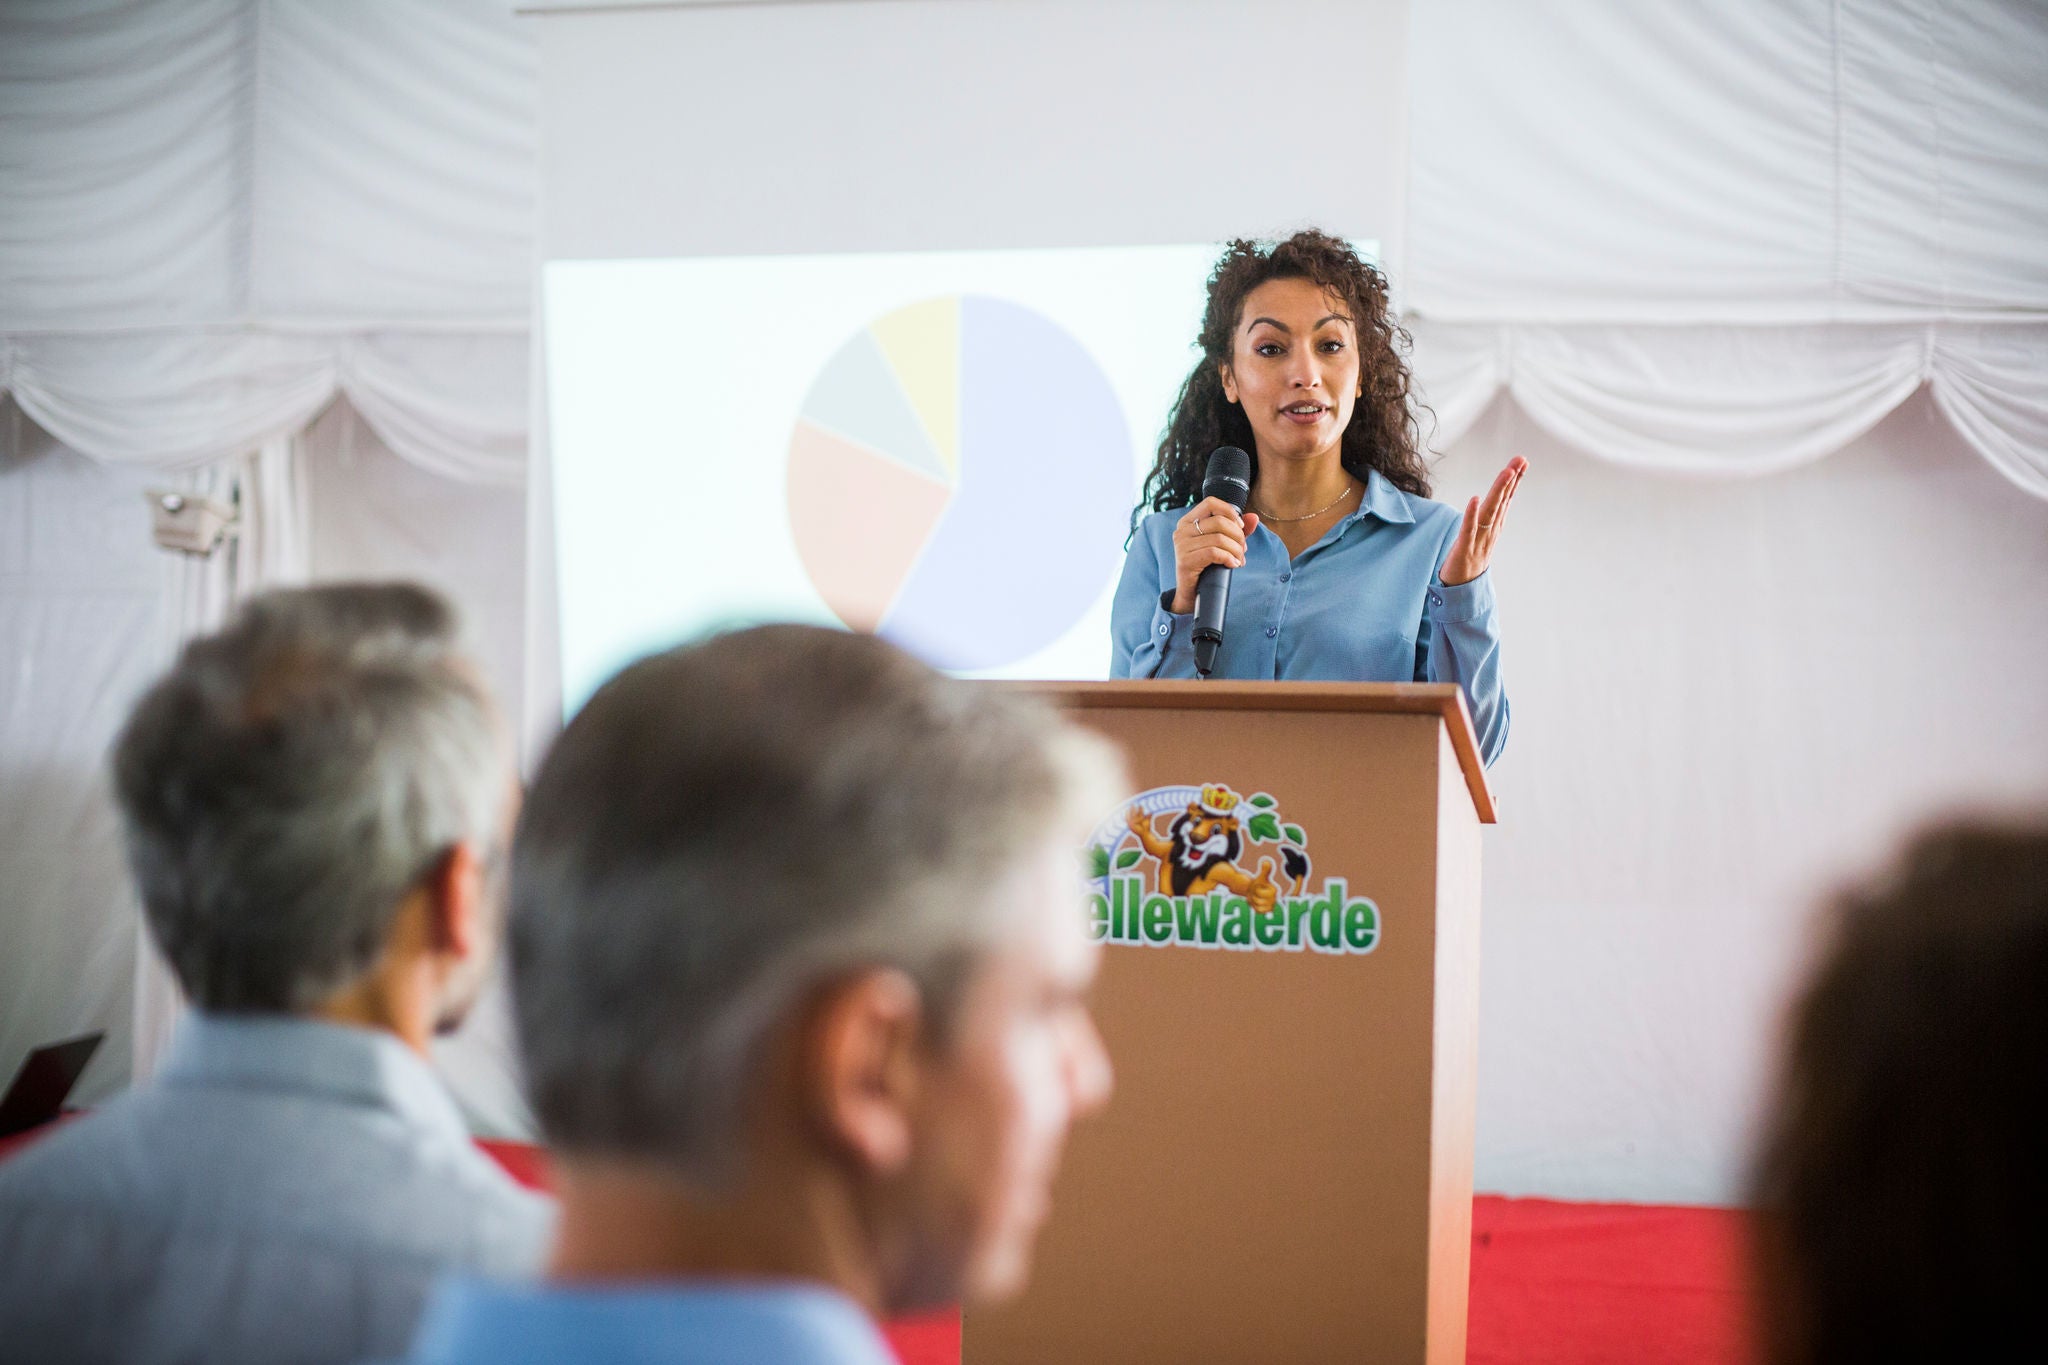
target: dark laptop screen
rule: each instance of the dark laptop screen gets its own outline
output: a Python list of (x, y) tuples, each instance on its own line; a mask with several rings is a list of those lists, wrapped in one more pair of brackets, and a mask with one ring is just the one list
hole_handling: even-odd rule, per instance
[(23, 1062), (5, 1096), (0, 1098), (0, 1138), (29, 1130), (55, 1118), (105, 1035), (99, 1032), (35, 1049)]

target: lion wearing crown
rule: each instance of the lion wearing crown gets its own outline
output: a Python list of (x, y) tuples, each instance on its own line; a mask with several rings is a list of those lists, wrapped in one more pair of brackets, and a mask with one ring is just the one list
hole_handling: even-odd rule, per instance
[(1127, 810), (1126, 822), (1146, 853), (1151, 855), (1165, 874), (1168, 895), (1200, 896), (1220, 887), (1244, 898), (1257, 913), (1270, 913), (1277, 904), (1278, 888), (1272, 879), (1273, 861), (1264, 858), (1255, 877), (1236, 866), (1243, 849), (1243, 832), (1235, 813), (1240, 797), (1226, 786), (1204, 786), (1198, 799), (1173, 818), (1166, 838), (1159, 837), (1152, 819), (1134, 805)]

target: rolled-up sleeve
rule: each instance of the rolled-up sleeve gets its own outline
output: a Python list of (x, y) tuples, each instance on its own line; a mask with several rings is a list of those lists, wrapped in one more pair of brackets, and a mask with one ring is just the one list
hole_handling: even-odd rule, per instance
[(1427, 591), (1423, 628), (1418, 634), (1416, 681), (1456, 682), (1464, 693), (1472, 716), (1483, 761), (1490, 766), (1504, 749), (1509, 726), (1509, 706), (1501, 678), (1500, 644), (1494, 594), (1489, 571), (1466, 583), (1448, 586), (1433, 578)]
[(1110, 674), (1112, 678), (1151, 678), (1160, 676), (1177, 653), (1185, 653), (1191, 648), (1188, 635), (1193, 615), (1177, 615), (1168, 610), (1165, 592), (1160, 585), (1160, 563), (1147, 521), (1133, 537), (1112, 605), (1111, 633), (1113, 646)]

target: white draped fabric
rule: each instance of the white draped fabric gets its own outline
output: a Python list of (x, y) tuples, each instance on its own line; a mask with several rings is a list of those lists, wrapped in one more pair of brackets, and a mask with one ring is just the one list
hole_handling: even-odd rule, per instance
[(103, 330), (274, 322), (349, 331), (401, 324), (526, 327), (534, 206), (537, 60), (531, 36), (505, 5), (477, 0), (350, 0), (192, 0), (140, 6), (120, 0), (15, 0), (0, 11), (0, 319), (7, 332)]
[[(150, 668), (181, 640), (214, 627), (249, 592), (306, 579), (312, 569), (304, 433), (341, 398), (399, 460), (488, 496), (523, 486), (528, 424), (537, 62), (531, 36), (505, 5), (472, 1), (201, 0), (140, 6), (109, 0), (27, 0), (0, 8), (0, 394), (66, 451), (237, 505), (239, 538), (208, 560), (150, 554), (163, 580)], [(72, 828), (104, 831), (110, 822), (99, 761), (119, 711), (72, 704), (88, 658), (54, 648), (36, 600), (45, 583), (19, 578), (24, 625), (9, 634), (24, 673), (45, 681), (0, 708), (14, 720), (0, 765), (17, 770), (53, 723), (85, 765), (55, 817)], [(87, 995), (48, 1001), (0, 971), (0, 1033), (12, 1056), (63, 1029), (128, 1022)], [(180, 1007), (174, 985), (144, 940), (135, 946), (131, 1009), (134, 1074), (147, 1075)], [(79, 909), (68, 886), (30, 881), (8, 908), (20, 934), (39, 942)], [(124, 889), (98, 909), (134, 939), (134, 906)], [(524, 555), (502, 546), (500, 571), (518, 582)], [(137, 538), (144, 531), (138, 514), (107, 521)], [(69, 949), (107, 956), (103, 937)]]
[(1456, 443), (1498, 392), (1507, 391), (1544, 430), (1579, 449), (1616, 463), (1690, 475), (1757, 475), (1786, 469), (1833, 454), (1925, 385), (1968, 443), (2019, 488), (2048, 499), (2048, 323), (1804, 324), (1764, 327), (1718, 324), (1687, 326), (1617, 325), (1458, 324), (1412, 321), (1416, 386), (1434, 413), (1437, 444)]
[(446, 477), (510, 488), (524, 477), (535, 186), (537, 63), (531, 36), (502, 3), (387, 0), (208, 0), (141, 6), (104, 0), (34, 0), (0, 9), (0, 388), (67, 447), (96, 459), (192, 470), (303, 430), (336, 396), (345, 396), (394, 453)]
[(137, 333), (63, 334), (0, 340), (0, 391), (11, 391), (24, 413), (70, 448), (105, 461), (174, 469), (201, 468), (305, 429), (337, 396), (343, 396), (399, 456), (445, 478), (500, 487), (519, 487), (524, 479), (529, 349), (525, 332), (454, 333), (377, 331), (354, 334), (311, 334), (251, 328), (225, 331), (172, 329)]
[(1450, 442), (1504, 389), (1549, 433), (1608, 461), (1691, 474), (1758, 474), (1791, 467), (1836, 451), (1925, 384), (1971, 446), (2023, 490), (2048, 498), (2048, 127), (2048, 8), (2029, 0), (1932, 7), (1909, 0), (1811, 0), (1698, 8), (1590, 0), (1540, 6), (1435, 0), (1414, 7), (1409, 247), (1403, 278), (1420, 385)]
[(1982, 0), (1934, 6), (1915, 0), (1766, 0), (1708, 6), (1577, 0), (1522, 6), (1487, 0), (1428, 0), (1412, 11), (1410, 216), (1405, 281), (1412, 306), (1442, 321), (1791, 323), (1934, 316), (2048, 316), (2048, 153), (2048, 9), (2035, 0)]

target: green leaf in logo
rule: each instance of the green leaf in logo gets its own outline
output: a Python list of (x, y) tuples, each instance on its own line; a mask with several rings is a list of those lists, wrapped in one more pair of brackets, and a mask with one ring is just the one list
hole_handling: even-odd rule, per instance
[(1128, 868), (1136, 863), (1142, 855), (1139, 849), (1130, 849), (1119, 854), (1116, 860), (1116, 868), (1121, 869)]
[(1089, 851), (1088, 863), (1090, 880), (1099, 880), (1108, 874), (1110, 865), (1110, 854), (1107, 848), (1097, 845), (1091, 847)]
[(1249, 804), (1262, 810), (1271, 809), (1276, 805), (1275, 799), (1267, 793), (1260, 792), (1249, 797)]
[(1287, 839), (1296, 844), (1305, 846), (1305, 833), (1298, 825), (1288, 824), (1282, 827)]
[(1277, 819), (1272, 813), (1262, 811), (1249, 822), (1248, 829), (1254, 839), (1262, 841), (1275, 841), (1281, 836)]

